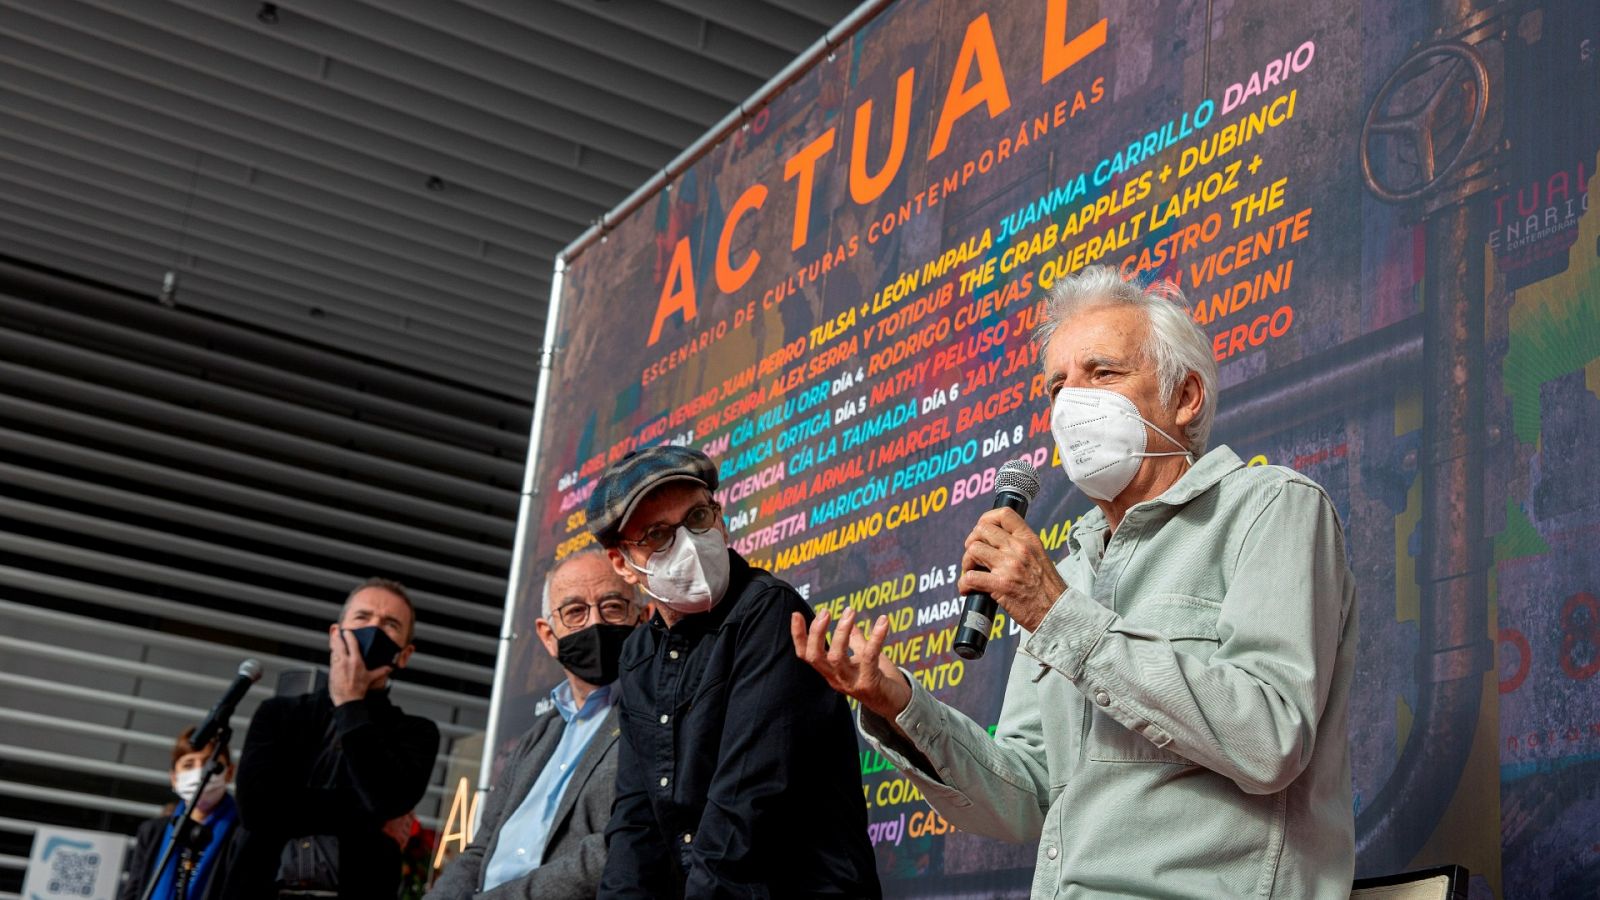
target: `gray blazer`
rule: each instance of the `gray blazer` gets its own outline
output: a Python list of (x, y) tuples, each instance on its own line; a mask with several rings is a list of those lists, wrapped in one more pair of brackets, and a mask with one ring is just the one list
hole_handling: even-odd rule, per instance
[(581, 757), (561, 799), (540, 866), (524, 876), (483, 893), (483, 872), (487, 860), (492, 858), (504, 820), (516, 810), (555, 751), (566, 723), (554, 708), (539, 717), (508, 758), (500, 778), (488, 796), (475, 839), (448, 865), (424, 900), (592, 900), (597, 892), (606, 859), (605, 834), (615, 792), (619, 727), (617, 707), (613, 707)]

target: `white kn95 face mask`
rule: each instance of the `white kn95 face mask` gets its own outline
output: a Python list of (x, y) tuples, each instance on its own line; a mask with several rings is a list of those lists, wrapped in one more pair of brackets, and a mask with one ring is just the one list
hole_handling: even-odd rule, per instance
[(646, 578), (645, 593), (673, 611), (680, 613), (695, 613), (707, 611), (720, 601), (727, 589), (730, 575), (730, 564), (725, 537), (717, 527), (697, 535), (681, 524), (672, 545), (664, 551), (651, 555), (648, 569), (627, 559), (627, 564)]
[(1070, 480), (1092, 498), (1109, 502), (1126, 489), (1137, 473), (1144, 457), (1185, 456), (1193, 463), (1193, 455), (1184, 449), (1174, 452), (1146, 452), (1146, 425), (1181, 449), (1182, 444), (1143, 418), (1132, 400), (1114, 391), (1090, 388), (1061, 388), (1052, 407), (1051, 429)]

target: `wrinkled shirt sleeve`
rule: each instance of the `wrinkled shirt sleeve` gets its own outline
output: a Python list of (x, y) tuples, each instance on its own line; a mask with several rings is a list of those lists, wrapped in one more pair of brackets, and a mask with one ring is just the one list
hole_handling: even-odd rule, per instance
[(984, 728), (964, 714), (937, 699), (905, 669), (901, 670), (912, 687), (912, 700), (892, 723), (862, 707), (859, 716), (859, 729), (873, 747), (916, 784), (930, 804), (953, 826), (964, 831), (1019, 843), (1037, 842), (1051, 800), (1041, 719), (1030, 684), (1041, 668), (1038, 663), (1019, 654), (1013, 659), (1001, 714), (992, 739)]
[(1134, 625), (1072, 586), (1063, 593), (1021, 650), (1067, 678), (1108, 716), (1154, 744), (1224, 776), (1251, 794), (1271, 794), (1286, 788), (1309, 764), (1320, 717), (1327, 701), (1341, 634), (1353, 597), (1341, 587), (1346, 554), (1336, 513), (1323, 491), (1302, 481), (1286, 481), (1265, 501), (1238, 542), (1229, 585), (1217, 616), (1217, 650), (1207, 659), (1176, 651), (1170, 639), (1154, 628)]

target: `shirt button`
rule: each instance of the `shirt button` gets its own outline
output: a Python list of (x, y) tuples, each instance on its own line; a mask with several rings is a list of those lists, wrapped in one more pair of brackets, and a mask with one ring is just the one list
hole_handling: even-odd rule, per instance
[(664, 776), (659, 781), (660, 786), (664, 787), (668, 786), (670, 779)]
[(1095, 695), (1095, 702), (1102, 707), (1108, 706), (1111, 698), (1107, 692), (1103, 690), (1098, 690)]
[(688, 844), (692, 842), (692, 834), (688, 833), (683, 834), (683, 843)]
[(669, 651), (669, 657), (674, 660), (678, 659), (680, 655), (679, 651), (675, 650)]
[(660, 724), (668, 724), (670, 716), (667, 714), (662, 714), (659, 718)]
[(525, 855), (526, 851), (524, 848), (518, 848), (515, 853), (520, 856)]
[(1048, 859), (1055, 860), (1058, 856), (1058, 851), (1055, 846), (1048, 847), (1046, 853)]

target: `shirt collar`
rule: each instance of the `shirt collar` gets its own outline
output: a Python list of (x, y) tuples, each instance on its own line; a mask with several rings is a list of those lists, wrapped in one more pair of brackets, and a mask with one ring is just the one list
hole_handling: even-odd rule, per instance
[(570, 681), (563, 679), (551, 691), (550, 695), (553, 703), (565, 722), (570, 725), (576, 718), (590, 718), (595, 714), (610, 707), (611, 703), (611, 685), (600, 686), (591, 691), (581, 710), (576, 705), (575, 698)]
[(1206, 453), (1175, 483), (1160, 495), (1149, 502), (1179, 506), (1187, 503), (1209, 490), (1230, 473), (1244, 466), (1243, 461), (1226, 445), (1219, 445)]
[[(1190, 502), (1212, 488), (1228, 474), (1244, 466), (1243, 461), (1226, 445), (1219, 445), (1206, 453), (1198, 460), (1171, 486), (1159, 496), (1132, 507), (1130, 511), (1149, 504), (1160, 503), (1177, 507)], [(1103, 531), (1109, 526), (1102, 509), (1096, 506), (1078, 522), (1069, 535), (1069, 548), (1073, 553), (1082, 548), (1078, 536)]]

